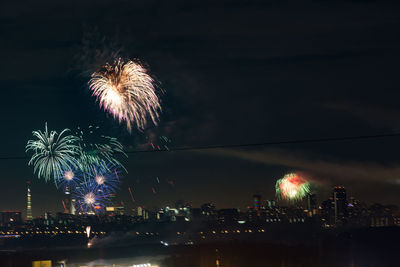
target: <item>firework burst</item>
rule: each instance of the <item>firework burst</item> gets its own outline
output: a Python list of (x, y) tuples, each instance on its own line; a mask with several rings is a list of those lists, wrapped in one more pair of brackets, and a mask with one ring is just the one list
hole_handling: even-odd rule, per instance
[(111, 64), (107, 63), (100, 71), (93, 73), (90, 81), (89, 86), (100, 105), (101, 108), (112, 114), (115, 119), (118, 119), (119, 123), (125, 122), (129, 132), (131, 132), (133, 125), (140, 129), (144, 129), (150, 116), (153, 123), (157, 124), (159, 117), (159, 113), (161, 110), (159, 99), (155, 91), (154, 81), (143, 66), (135, 62), (131, 61), (124, 62), (120, 57)]
[(89, 179), (94, 182), (93, 183), (94, 187), (98, 190), (105, 193), (115, 193), (115, 192), (119, 187), (120, 181), (121, 183), (120, 169), (118, 165), (113, 165), (109, 164), (109, 166), (105, 167), (105, 168), (101, 166), (98, 167), (93, 169), (93, 170), (89, 175)]
[(78, 127), (77, 136), (79, 136), (80, 142), (81, 154), (80, 152), (78, 163), (80, 168), (83, 172), (88, 173), (92, 172), (94, 167), (100, 167), (104, 169), (113, 166), (113, 167), (118, 166), (122, 168), (126, 173), (127, 171), (124, 167), (115, 157), (116, 154), (121, 154), (126, 157), (127, 157), (126, 153), (123, 150), (123, 146), (116, 138), (97, 134), (97, 130), (100, 127), (89, 126), (87, 130), (83, 130)]
[(306, 194), (310, 192), (310, 183), (300, 175), (295, 173), (286, 174), (286, 175), (277, 181), (275, 186), (276, 192), (277, 197), (283, 199), (291, 201), (297, 201), (303, 199), (306, 195)]
[(73, 192), (73, 198), (76, 199), (75, 205), (76, 209), (79, 213), (88, 214), (96, 214), (104, 212), (106, 206), (110, 201), (110, 194), (106, 193), (99, 189), (98, 189), (93, 180), (91, 180), (80, 184)]
[(57, 179), (56, 183), (57, 187), (67, 191), (75, 190), (75, 189), (82, 181), (82, 174), (79, 170), (78, 168), (65, 168), (63, 171), (62, 175)]
[(80, 148), (77, 144), (80, 139), (75, 136), (65, 134), (70, 130), (65, 129), (59, 134), (55, 131), (50, 131), (49, 133), (46, 122), (44, 132), (40, 131), (41, 130), (31, 132), (36, 139), (34, 140), (29, 140), (26, 146), (26, 152), (30, 151), (34, 152), (28, 164), (34, 166), (34, 173), (37, 173), (38, 178), (43, 178), (47, 181), (52, 179), (56, 182), (59, 177), (63, 175), (63, 170), (72, 166), (77, 166), (76, 156), (80, 154)]

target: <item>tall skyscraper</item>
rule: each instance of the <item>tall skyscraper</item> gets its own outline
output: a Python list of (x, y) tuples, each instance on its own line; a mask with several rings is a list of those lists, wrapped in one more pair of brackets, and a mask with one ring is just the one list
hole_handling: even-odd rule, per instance
[(76, 213), (76, 209), (75, 207), (76, 201), (73, 197), (71, 193), (71, 190), (69, 186), (65, 186), (64, 191), (64, 198), (62, 202), (64, 207), (64, 213), (66, 214), (70, 214), (75, 215)]
[(335, 220), (335, 224), (343, 224), (347, 216), (347, 201), (346, 192), (345, 188), (341, 186), (338, 186), (334, 188), (333, 192), (334, 212)]
[(314, 194), (307, 194), (307, 204), (308, 216), (312, 217), (313, 216), (317, 214), (317, 202), (316, 195)]
[(28, 220), (32, 220), (33, 218), (32, 214), (31, 197), (30, 185), (30, 181), (28, 181), (27, 184), (27, 214), (26, 219)]
[(70, 214), (74, 215), (76, 214), (76, 210), (75, 205), (76, 205), (76, 201), (73, 197), (71, 200), (70, 210)]
[(68, 186), (66, 186), (64, 190), (64, 194), (65, 196), (63, 202), (64, 209), (64, 213), (69, 214), (70, 212), (71, 201), (71, 197), (70, 190)]
[(322, 202), (321, 205), (321, 214), (320, 214), (324, 224), (327, 226), (331, 226), (335, 224), (334, 202), (333, 197), (330, 197), (329, 199)]
[(268, 208), (272, 208), (276, 206), (276, 201), (274, 200), (268, 200), (267, 202)]
[(143, 208), (139, 206), (137, 208), (137, 216), (142, 217), (143, 215)]

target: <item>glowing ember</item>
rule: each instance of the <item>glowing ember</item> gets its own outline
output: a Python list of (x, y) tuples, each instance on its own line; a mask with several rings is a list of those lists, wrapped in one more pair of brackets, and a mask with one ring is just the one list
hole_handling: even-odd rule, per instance
[(84, 202), (88, 205), (93, 205), (95, 203), (96, 199), (96, 197), (94, 193), (90, 192), (84, 196)]
[(101, 175), (95, 177), (95, 179), (97, 184), (99, 185), (103, 185), (105, 182), (105, 177), (103, 176), (99, 176)]
[(63, 176), (66, 181), (70, 181), (73, 180), (73, 179), (75, 175), (74, 176), (74, 172), (70, 171), (67, 171), (63, 174), (65, 175)]

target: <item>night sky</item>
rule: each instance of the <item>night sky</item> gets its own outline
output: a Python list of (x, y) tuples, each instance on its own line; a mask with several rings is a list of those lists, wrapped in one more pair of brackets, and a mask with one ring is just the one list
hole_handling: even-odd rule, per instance
[[(97, 1), (33, 1), (24, 4), (3, 0), (0, 5), (0, 72), (1, 106), (0, 158), (25, 156), (25, 146), (33, 130), (44, 129), (45, 122), (54, 130), (99, 125), (105, 134), (118, 137), (128, 151), (152, 150), (149, 143), (164, 135), (171, 139), (170, 148), (239, 144), (305, 139), (400, 133), (400, 82), (399, 78), (400, 46), (400, 5), (387, 1), (268, 1), (257, 0), (189, 1)], [(399, 137), (388, 138), (266, 146), (236, 149), (221, 149), (130, 154), (128, 159), (123, 160), (129, 172), (124, 178), (118, 197), (130, 208), (140, 204), (150, 208), (174, 204), (180, 198), (196, 206), (212, 200), (219, 207), (244, 207), (250, 204), (252, 193), (262, 194), (264, 199), (274, 198), (275, 181), (289, 171), (302, 171), (314, 181), (319, 201), (326, 198), (334, 185), (344, 185), (349, 195), (368, 202), (392, 203), (399, 204), (400, 180)], [(142, 133), (136, 131), (131, 135), (97, 106), (87, 87), (88, 75), (106, 56), (117, 50), (125, 57), (141, 59), (166, 92), (162, 97), (163, 112), (158, 128), (151, 125)], [(27, 159), (0, 159), (0, 210), (25, 210), (27, 180), (31, 179), (33, 212), (35, 217), (48, 210), (61, 211), (62, 194), (52, 183), (37, 179)], [(132, 188), (136, 203), (132, 204), (127, 187)]]

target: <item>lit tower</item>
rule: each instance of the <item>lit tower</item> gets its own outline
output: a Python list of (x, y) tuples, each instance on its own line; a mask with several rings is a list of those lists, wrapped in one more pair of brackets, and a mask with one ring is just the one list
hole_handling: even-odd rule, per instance
[(317, 202), (316, 195), (314, 194), (308, 193), (307, 196), (307, 206), (308, 216), (311, 217), (317, 214)]
[(64, 191), (65, 197), (63, 201), (64, 211), (64, 213), (69, 214), (70, 212), (71, 201), (69, 200), (71, 200), (70, 195), (70, 190), (68, 186), (66, 186)]
[(72, 196), (71, 194), (71, 190), (69, 186), (65, 186), (64, 192), (65, 196), (63, 202), (64, 209), (64, 213), (69, 214), (75, 215), (76, 213), (75, 207), (76, 201)]
[(73, 197), (71, 200), (70, 210), (70, 214), (74, 215), (76, 214), (76, 210), (75, 205), (76, 205), (76, 201)]
[(253, 207), (255, 211), (259, 211), (260, 209), (261, 199), (261, 195), (256, 194), (254, 195), (253, 196)]
[(31, 198), (30, 185), (30, 181), (28, 181), (27, 184), (27, 214), (26, 218), (27, 220), (31, 220), (33, 219), (32, 214)]

